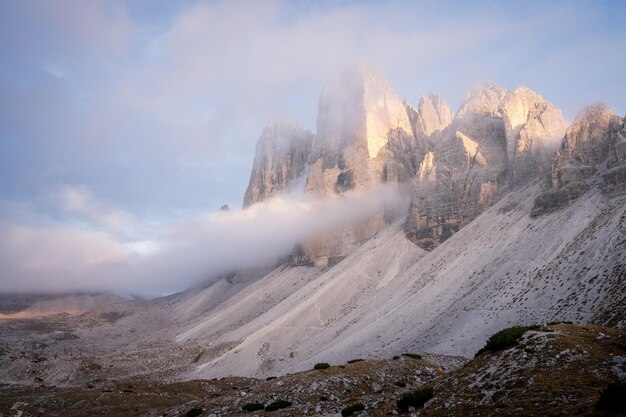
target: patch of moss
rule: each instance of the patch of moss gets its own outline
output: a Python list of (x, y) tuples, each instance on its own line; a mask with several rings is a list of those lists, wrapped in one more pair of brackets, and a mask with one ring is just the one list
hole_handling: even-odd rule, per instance
[(401, 396), (397, 403), (398, 408), (402, 411), (408, 411), (408, 408), (411, 407), (420, 408), (429, 400), (434, 397), (434, 391), (432, 387), (425, 387), (407, 393)]
[(271, 403), (267, 406), (265, 407), (265, 411), (273, 411), (290, 407), (293, 404), (289, 401), (283, 400), (279, 400)]
[(365, 406), (360, 403), (356, 403), (346, 407), (341, 411), (341, 415), (344, 417), (350, 416), (352, 415), (356, 412), (365, 410)]
[(537, 330), (541, 327), (536, 325), (532, 325), (530, 326), (515, 326), (501, 330), (491, 336), (487, 341), (485, 346), (478, 351), (475, 355), (475, 358), (488, 351), (493, 352), (504, 350), (509, 348), (515, 345), (525, 332), (532, 330)]
[(242, 410), (245, 411), (259, 411), (264, 409), (264, 404), (260, 403), (247, 403), (242, 406)]
[(320, 370), (330, 368), (331, 365), (327, 363), (316, 363), (314, 367), (315, 370)]

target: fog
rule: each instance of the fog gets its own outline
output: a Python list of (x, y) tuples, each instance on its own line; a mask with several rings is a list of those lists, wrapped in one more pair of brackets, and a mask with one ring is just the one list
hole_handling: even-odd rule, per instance
[[(0, 224), (0, 263), (4, 267), (0, 278), (0, 287), (6, 292), (37, 292), (112, 291), (122, 295), (131, 294), (156, 296), (186, 289), (192, 286), (209, 284), (224, 274), (247, 268), (276, 265), (279, 260), (290, 254), (295, 244), (305, 241), (320, 233), (362, 220), (375, 213), (385, 212), (389, 216), (398, 218), (405, 214), (409, 203), (408, 193), (403, 186), (386, 185), (367, 192), (353, 192), (338, 196), (320, 199), (307, 195), (279, 195), (245, 209), (204, 214), (148, 233), (153, 239), (137, 241), (122, 239), (102, 228), (101, 218), (110, 218), (106, 210), (98, 206), (86, 190), (64, 190), (64, 194), (80, 194), (81, 206), (97, 206), (96, 213), (105, 213), (100, 217), (89, 212), (85, 217), (93, 219), (93, 230), (83, 223), (71, 225), (54, 224), (38, 227), (10, 224)], [(119, 231), (116, 222), (110, 231)]]

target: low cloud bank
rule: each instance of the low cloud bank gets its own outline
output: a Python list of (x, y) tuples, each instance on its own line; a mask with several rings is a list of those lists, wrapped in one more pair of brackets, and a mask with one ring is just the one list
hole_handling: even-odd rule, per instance
[[(173, 292), (216, 279), (222, 274), (239, 269), (268, 265), (289, 254), (295, 244), (350, 223), (362, 220), (381, 210), (398, 217), (406, 213), (409, 202), (408, 194), (402, 187), (386, 185), (367, 192), (356, 192), (320, 199), (308, 195), (292, 196), (282, 195), (241, 210), (207, 214), (166, 227), (138, 239), (130, 240), (112, 234), (110, 228), (102, 228), (101, 216), (94, 219), (93, 227), (69, 225), (32, 226), (5, 221), (0, 223), (0, 286), (3, 292), (22, 291), (32, 292), (103, 291), (155, 295)], [(83, 189), (80, 201), (93, 200)], [(85, 213), (85, 204), (80, 204), (81, 214)], [(98, 206), (98, 214), (105, 210)]]

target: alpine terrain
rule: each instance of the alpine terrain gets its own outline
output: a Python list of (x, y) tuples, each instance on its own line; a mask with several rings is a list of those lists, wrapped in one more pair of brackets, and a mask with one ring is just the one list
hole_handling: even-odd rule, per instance
[[(430, 93), (413, 105), (399, 98), (379, 71), (349, 70), (331, 77), (321, 94), (314, 133), (284, 118), (270, 123), (260, 135), (243, 204), (244, 210), (284, 194), (339, 199), (390, 188), (407, 202), (400, 211), (383, 206), (336, 228), (300, 242), (281, 259), (207, 281), (207, 285), (153, 300), (132, 299), (106, 294), (2, 296), (0, 307), (0, 415), (83, 415), (77, 409), (112, 415), (338, 415), (388, 415), (419, 410), (420, 415), (612, 415), (609, 388), (624, 391), (626, 369), (626, 120), (601, 103), (588, 106), (570, 124), (553, 104), (526, 86), (509, 90), (491, 82), (472, 87), (455, 112), (438, 94)], [(512, 332), (500, 335), (510, 343), (494, 347), (492, 335), (516, 325)]]

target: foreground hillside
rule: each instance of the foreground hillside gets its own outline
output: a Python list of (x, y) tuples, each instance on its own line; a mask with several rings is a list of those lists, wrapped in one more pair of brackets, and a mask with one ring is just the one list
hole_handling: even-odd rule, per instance
[[(138, 378), (114, 381), (102, 380), (74, 388), (2, 386), (0, 390), (0, 412), (5, 415), (36, 416), (79, 416), (101, 414), (112, 416), (293, 416), (297, 415), (328, 416), (350, 415), (359, 416), (379, 416), (401, 414), (415, 415), (413, 405), (399, 406), (397, 400), (416, 390), (426, 392), (432, 387), (432, 397), (419, 412), (419, 416), (481, 416), (504, 415), (535, 416), (599, 416), (620, 415), (620, 402), (606, 397), (599, 402), (601, 394), (611, 384), (622, 396), (626, 379), (626, 332), (594, 325), (557, 324), (534, 328), (525, 332), (514, 345), (503, 350), (488, 351), (469, 361), (457, 357), (404, 355), (384, 360), (361, 361), (355, 360), (320, 369), (265, 380), (231, 377), (218, 380), (198, 380), (169, 384), (159, 384)], [(286, 407), (271, 412), (271, 403)], [(349, 415), (349, 407), (356, 411)], [(243, 407), (258, 411), (245, 411)]]

